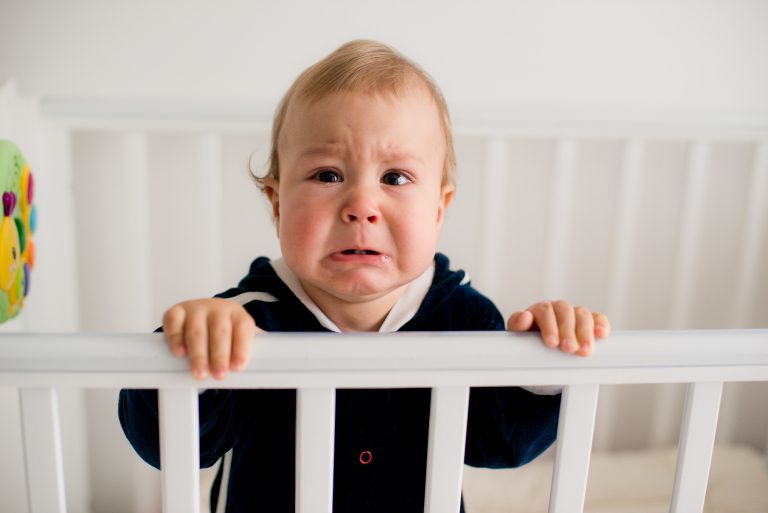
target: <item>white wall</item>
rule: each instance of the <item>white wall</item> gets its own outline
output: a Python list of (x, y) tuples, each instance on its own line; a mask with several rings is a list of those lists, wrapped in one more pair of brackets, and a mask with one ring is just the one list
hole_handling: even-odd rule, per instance
[(764, 0), (654, 0), (643, 2), (629, 0), (541, 1), (533, 0), (419, 1), (394, 0), (387, 3), (353, 0), (331, 2), (226, 0), (215, 4), (201, 0), (183, 1), (1, 0), (0, 9), (0, 79), (16, 78), (23, 93), (46, 95), (184, 98), (230, 98), (274, 101), (302, 68), (350, 38), (367, 37), (389, 42), (420, 63), (437, 78), (452, 105), (474, 104), (584, 108), (683, 109), (713, 111), (768, 111), (768, 5)]

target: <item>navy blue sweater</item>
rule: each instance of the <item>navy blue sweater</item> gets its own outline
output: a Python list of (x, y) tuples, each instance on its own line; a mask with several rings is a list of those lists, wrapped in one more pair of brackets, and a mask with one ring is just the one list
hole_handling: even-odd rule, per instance
[[(397, 389), (343, 390), (336, 392), (336, 410), (333, 512), (338, 513), (423, 512), (424, 500), (430, 389)], [(292, 390), (208, 390), (199, 397), (201, 467), (213, 466), (229, 449), (234, 449), (227, 493), (226, 513), (253, 512), (294, 513), (296, 391)], [(464, 462), (473, 466), (494, 468), (517, 467), (535, 458), (555, 440), (560, 396), (536, 395), (517, 387), (471, 388)], [(445, 331), (504, 330), (504, 320), (491, 301), (464, 282), (464, 271), (450, 272), (446, 256), (436, 254), (434, 280), (417, 313), (399, 331)], [(327, 331), (278, 277), (266, 257), (255, 259), (247, 276), (238, 285), (218, 297), (232, 297), (247, 292), (267, 292), (278, 301), (252, 301), (244, 305), (259, 327), (267, 331)], [(159, 469), (157, 392), (149, 390), (121, 390), (118, 417), (131, 445), (145, 461)]]

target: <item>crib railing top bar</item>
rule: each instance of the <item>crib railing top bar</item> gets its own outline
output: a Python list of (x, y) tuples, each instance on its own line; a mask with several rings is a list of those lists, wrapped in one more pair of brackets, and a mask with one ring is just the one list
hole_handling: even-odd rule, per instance
[(3, 334), (0, 338), (0, 385), (11, 386), (38, 384), (108, 387), (134, 386), (138, 387), (193, 386), (233, 388), (323, 386), (397, 386), (536, 384), (619, 383), (768, 380), (768, 330), (717, 330), (701, 331), (620, 332), (601, 342), (592, 357), (582, 358), (546, 349), (535, 334), (512, 334), (500, 332), (450, 333), (400, 333), (388, 335), (358, 334), (353, 335), (272, 333), (258, 336), (254, 345), (252, 361), (245, 372), (232, 374), (225, 382), (206, 381), (198, 384), (189, 378), (186, 360), (170, 356), (160, 334)]
[(0, 387), (20, 388), (107, 389), (126, 388), (139, 389), (186, 388), (213, 389), (241, 389), (358, 388), (423, 388), (468, 386), (473, 387), (547, 385), (608, 385), (713, 382), (751, 382), (768, 381), (768, 367), (730, 367), (682, 367), (615, 369), (595, 371), (586, 370), (576, 371), (572, 370), (558, 371), (550, 368), (523, 371), (491, 370), (475, 371), (447, 370), (439, 371), (429, 370), (330, 372), (252, 372), (230, 373), (224, 381), (216, 381), (210, 378), (202, 381), (194, 381), (186, 370), (170, 372), (96, 372), (84, 373), (62, 372), (0, 372)]
[[(694, 331), (631, 331), (615, 333), (608, 340), (598, 341), (596, 350), (590, 358), (578, 358), (545, 348), (536, 334), (515, 334), (503, 332), (405, 332), (390, 334), (272, 333), (258, 335), (255, 340), (249, 371), (330, 371), (429, 369), (433, 370), (556, 369), (585, 369), (669, 366), (743, 366), (768, 365), (768, 330), (698, 330)], [(46, 333), (42, 334), (0, 334), (0, 370), (22, 369), (52, 371), (175, 371), (187, 368), (184, 360), (170, 356), (161, 334)]]

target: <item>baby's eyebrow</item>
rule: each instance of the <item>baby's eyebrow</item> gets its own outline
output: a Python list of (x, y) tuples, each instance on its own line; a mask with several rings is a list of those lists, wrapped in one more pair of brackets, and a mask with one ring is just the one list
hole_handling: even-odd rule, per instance
[(383, 161), (388, 162), (413, 162), (424, 163), (424, 160), (419, 154), (406, 151), (398, 150), (385, 150), (380, 153), (380, 157)]
[(324, 156), (337, 156), (343, 153), (342, 149), (339, 145), (329, 144), (328, 145), (316, 146), (310, 147), (301, 152), (299, 156), (300, 159), (313, 157)]

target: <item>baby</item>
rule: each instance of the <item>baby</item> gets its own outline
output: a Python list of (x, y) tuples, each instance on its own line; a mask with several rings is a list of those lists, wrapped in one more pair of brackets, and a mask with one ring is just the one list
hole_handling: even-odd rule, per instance
[[(229, 370), (240, 370), (248, 363), (255, 331), (392, 331), (504, 330), (504, 320), (492, 302), (473, 289), (462, 271), (450, 271), (448, 259), (435, 251), (445, 212), (454, 196), (454, 155), (447, 106), (437, 86), (422, 69), (386, 45), (370, 41), (352, 41), (304, 71), (285, 95), (274, 118), (269, 171), (259, 182), (271, 205), (283, 258), (257, 258), (240, 284), (215, 298), (182, 302), (167, 310), (162, 325), (172, 353), (187, 356), (194, 377), (223, 379)], [(337, 390), (334, 480), (334, 512), (423, 512), (430, 393), (427, 389)], [(245, 511), (293, 512), (294, 508), (295, 390), (208, 390), (200, 395), (201, 466), (212, 466), (233, 448), (226, 498), (226, 513)], [(518, 387), (471, 389), (465, 456), (469, 465), (498, 468), (520, 466), (543, 452), (555, 440), (560, 395), (539, 395)], [(542, 302), (511, 316), (506, 326), (513, 331), (540, 329), (545, 344), (582, 355), (590, 354), (594, 340), (608, 335), (610, 327), (605, 316), (562, 302)], [(119, 410), (121, 424), (132, 445), (147, 462), (159, 468), (156, 391), (121, 391)]]

